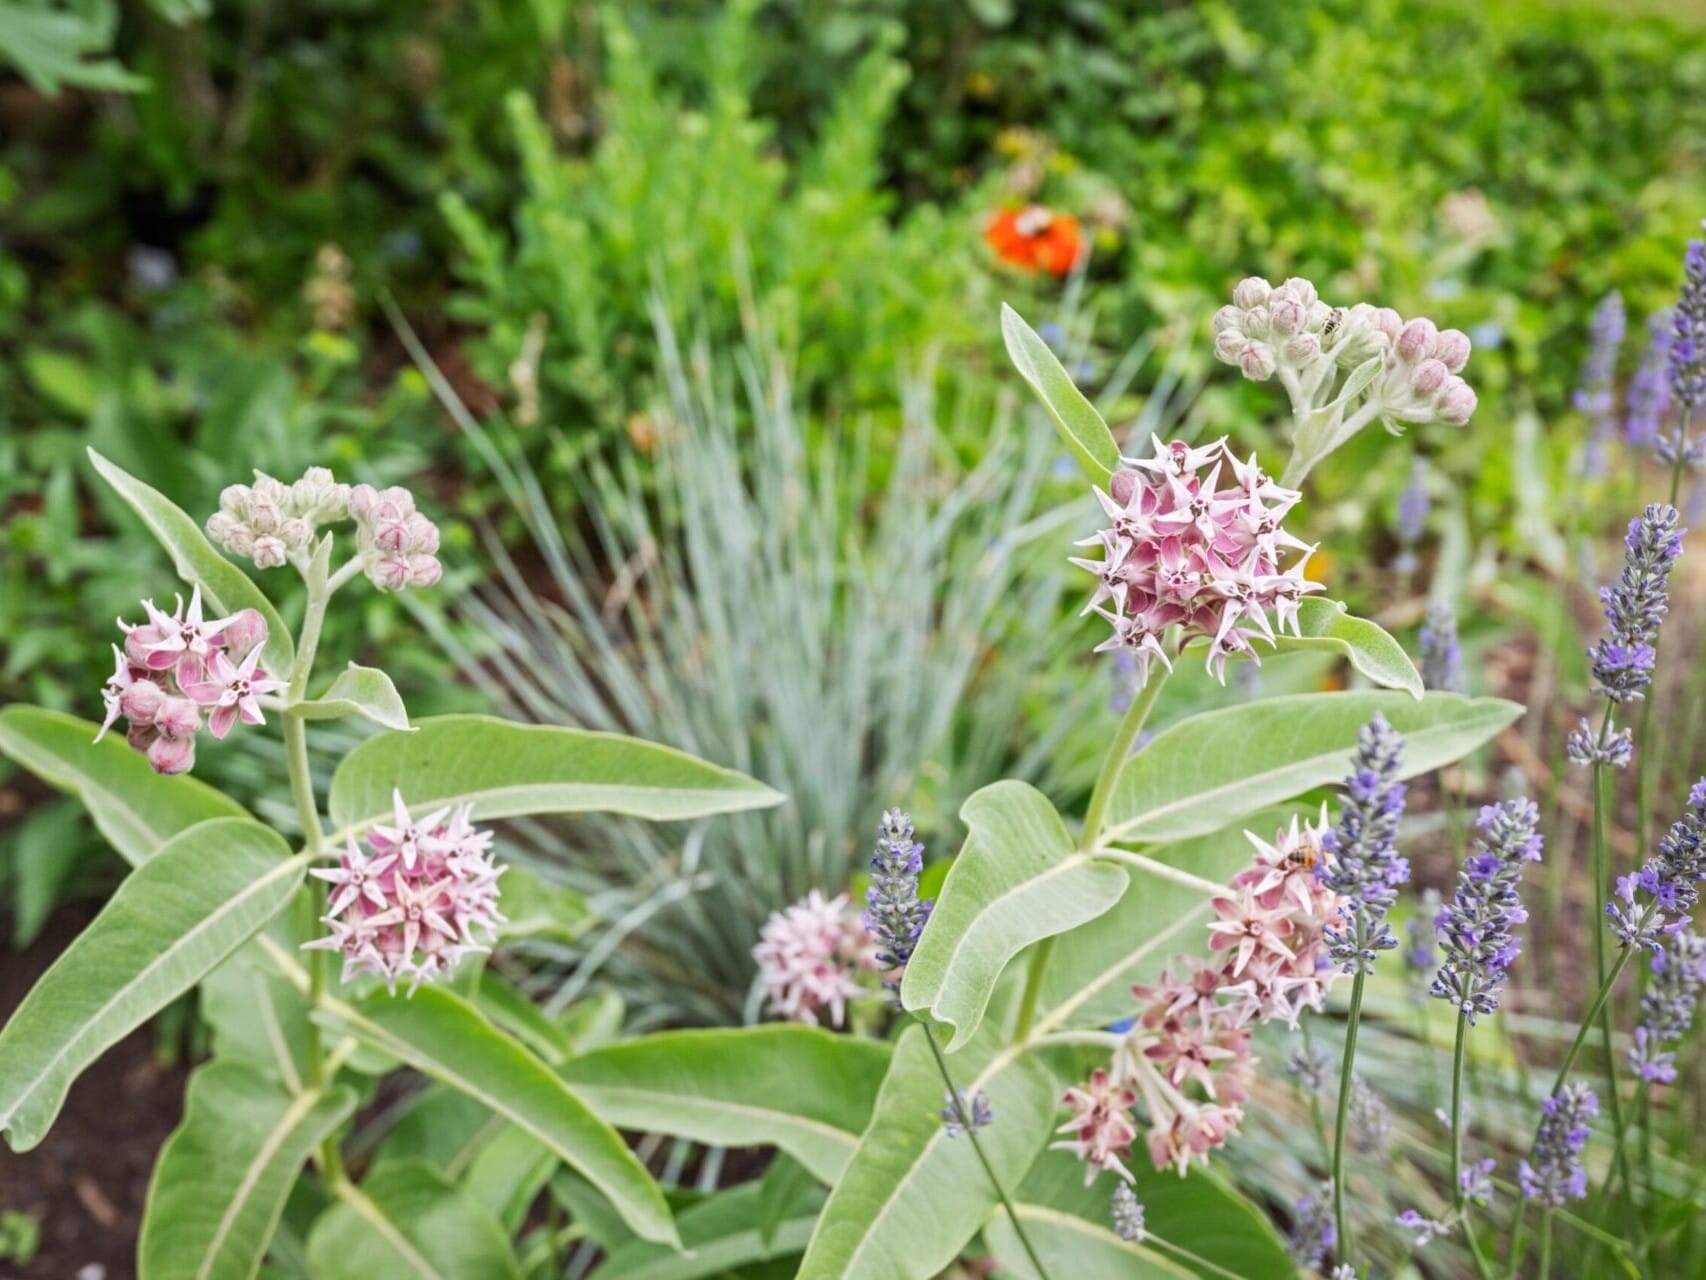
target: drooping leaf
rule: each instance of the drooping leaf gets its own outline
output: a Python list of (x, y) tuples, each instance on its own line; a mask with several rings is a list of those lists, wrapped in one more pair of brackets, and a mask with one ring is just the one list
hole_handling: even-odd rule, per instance
[(106, 1049), (198, 981), (285, 906), (305, 875), (306, 855), (292, 858), (281, 836), (250, 819), (221, 818), (202, 823), (173, 838), (122, 884), (101, 912), (40, 979), (0, 1033), (0, 1125), (15, 1150), (29, 1150), (46, 1134), (74, 1078)]
[(291, 1093), (300, 1091), (308, 1077), (309, 1005), (305, 994), (279, 974), (253, 942), (245, 945), (201, 980), (200, 1013), (212, 1031), (215, 1057), (223, 1061), (245, 1063), (276, 1080)]
[(818, 1188), (816, 1181), (806, 1167), (785, 1152), (778, 1151), (760, 1180), (754, 1216), (760, 1239), (766, 1246), (773, 1246), (781, 1227), (793, 1214), (796, 1207)]
[(1003, 305), (1001, 318), (1003, 338), (1011, 361), (1045, 406), (1063, 440), (1091, 482), (1104, 488), (1121, 461), (1118, 446), (1102, 417), (1080, 390), (1043, 339), (1009, 306)]
[(525, 1131), (507, 1124), (475, 1155), (458, 1186), (470, 1201), (496, 1218), (510, 1232), (518, 1230), (534, 1201), (561, 1164), (560, 1158)]
[[(243, 571), (221, 554), (205, 536), (199, 523), (158, 492), (91, 448), (87, 452), (97, 472), (135, 512), (172, 559), (176, 573), (186, 582), (201, 588), (206, 607), (215, 611), (211, 616), (225, 616), (250, 607), (260, 613), (267, 623), (268, 636), (262, 651), (262, 663), (268, 671), (282, 677), (290, 671), (295, 653), (292, 637), (268, 599)], [(169, 597), (164, 585), (152, 594), (163, 599)]]
[(1343, 779), (1359, 732), (1377, 710), (1404, 736), (1403, 776), (1415, 776), (1461, 758), (1519, 717), (1524, 708), (1507, 700), (1428, 693), (1420, 702), (1403, 693), (1383, 691), (1309, 694), (1267, 699), (1197, 715), (1166, 729), (1122, 768), (1110, 806), (1105, 838), (1111, 842), (1166, 842), (1208, 833), (1246, 814)]
[[(1101, 1026), (1132, 1016), (1136, 1006), (1130, 990), (1134, 982), (1153, 980), (1170, 956), (1206, 951), (1209, 938), (1205, 925), (1214, 917), (1204, 890), (1131, 867), (1131, 882), (1117, 904), (1104, 915), (1058, 939), (1042, 985), (1039, 1006), (1043, 1012), (1034, 1030), (1039, 1033)], [(1255, 850), (1243, 833), (1246, 829), (1268, 840), (1296, 809), (1263, 810), (1221, 830), (1173, 844), (1145, 848), (1145, 855), (1213, 883), (1224, 883), (1253, 860)]]
[(946, 1050), (957, 1050), (976, 1031), (996, 983), (1009, 961), (1031, 943), (1075, 928), (1112, 907), (1128, 884), (1126, 871), (1076, 851), (1062, 820), (1042, 793), (1022, 782), (1002, 781), (983, 788), (966, 801), (960, 813), (970, 832), (944, 883), (943, 890), (905, 972), (901, 990), (904, 1006), (954, 1028)]
[(402, 1160), (421, 1160), (453, 1182), (458, 1182), (497, 1135), (509, 1127), (507, 1121), (496, 1115), (476, 1099), (436, 1080), (418, 1093), (375, 1149), (372, 1165)]
[(808, 1193), (777, 1226), (772, 1239), (765, 1240), (757, 1226), (759, 1187), (749, 1183), (713, 1195), (678, 1216), (685, 1253), (678, 1255), (655, 1245), (636, 1242), (617, 1248), (595, 1274), (607, 1280), (706, 1280), (765, 1262), (797, 1256), (810, 1238), (822, 1193)]
[[(945, 1091), (921, 1025), (907, 1028), (898, 1042), (871, 1121), (820, 1215), (799, 1271), (800, 1280), (928, 1280), (948, 1265), (988, 1218), (998, 1202), (968, 1140), (949, 1136), (939, 1119)], [(1048, 1138), (1056, 1092), (1051, 1076), (1033, 1059), (999, 1044), (987, 1026), (966, 1049), (947, 1059), (956, 1084), (968, 1097), (981, 1090), (991, 1103), (996, 1120), (978, 1135), (1002, 1185), (1017, 1185)]]
[(499, 938), (548, 937), (567, 942), (574, 942), (597, 918), (584, 896), (569, 887), (547, 881), (531, 868), (512, 864), (505, 872), (501, 880), (502, 908), (506, 918), (498, 930)]
[(668, 1207), (659, 1188), (617, 1133), (544, 1063), (514, 1039), (497, 1030), (467, 1002), (443, 988), (424, 987), (411, 998), (372, 997), (355, 1006), (331, 999), (315, 1017), (338, 1032), (353, 1035), (472, 1097), (533, 1136), (595, 1184), (641, 1237), (672, 1245), (678, 1243)]
[[(1047, 1151), (1037, 1160), (1015, 1194), (1015, 1208), (1050, 1277), (1071, 1276), (1075, 1280), (1173, 1280), (1178, 1277), (1234, 1275), (1284, 1277), (1295, 1273), (1284, 1243), (1262, 1213), (1205, 1169), (1183, 1178), (1170, 1171), (1157, 1172), (1140, 1156), (1130, 1163), (1135, 1197), (1144, 1207), (1148, 1240), (1136, 1245), (1125, 1242), (1111, 1228), (1110, 1211), (1111, 1176), (1085, 1186), (1082, 1163), (1065, 1151)], [(1004, 1210), (998, 1209), (985, 1234), (1003, 1274), (1038, 1280)], [(1156, 1241), (1179, 1246), (1223, 1270), (1219, 1272), (1181, 1259)]]
[(1307, 597), (1298, 603), (1299, 636), (1280, 631), (1271, 646), (1261, 638), (1254, 642), (1260, 655), (1270, 648), (1281, 654), (1308, 651), (1331, 652), (1348, 660), (1352, 668), (1381, 688), (1401, 690), (1420, 700), (1424, 693), (1421, 676), (1400, 643), (1374, 622), (1350, 614), (1342, 603), (1321, 597)]
[(339, 1201), (316, 1222), (308, 1241), (309, 1262), (317, 1280), (519, 1280), (520, 1271), (501, 1226), (491, 1215), (475, 1207), (428, 1165), (401, 1161), (379, 1167), (359, 1186), (346, 1182), (339, 1187)]
[(46, 782), (79, 798), (102, 834), (120, 855), (135, 866), (147, 860), (168, 840), (197, 823), (213, 818), (248, 816), (240, 804), (190, 775), (157, 775), (142, 754), (131, 749), (119, 734), (94, 742), (99, 725), (65, 714), (19, 703), (0, 709), (0, 751)]
[(256, 1274), (296, 1177), (318, 1143), (354, 1112), (357, 1097), (350, 1088), (313, 1089), (293, 1094), (246, 1064), (214, 1061), (191, 1076), (184, 1119), (163, 1148), (151, 1181), (138, 1252), (140, 1280), (248, 1280)]
[(382, 728), (398, 732), (413, 732), (402, 698), (388, 675), (381, 670), (350, 663), (320, 698), (298, 702), (291, 707), (290, 713), (309, 720), (318, 720), (357, 716)]
[(561, 1072), (588, 1105), (610, 1122), (624, 1128), (664, 1133), (722, 1146), (774, 1145), (791, 1154), (826, 1183), (834, 1180), (857, 1145), (873, 1106), (889, 1054), (888, 1045), (796, 1024), (770, 1024), (755, 1027), (661, 1032), (624, 1042), (569, 1060)]
[(552, 1020), (520, 990), (492, 970), (480, 973), (478, 983), (470, 998), (475, 1007), (496, 1026), (518, 1039), (547, 1064), (556, 1066), (568, 1059), (575, 1051), (575, 1040), (562, 1026)]
[(13, 919), (11, 945), (18, 950), (29, 946), (41, 930), (79, 866), (88, 847), (82, 828), (83, 816), (75, 799), (63, 799), (36, 805), (9, 838)]
[(476, 820), (531, 814), (605, 811), (654, 820), (676, 820), (773, 806), (785, 799), (780, 793), (736, 772), (703, 762), (675, 749), (616, 734), (513, 723), (490, 717), (462, 715), (423, 719), (414, 735), (380, 735), (355, 747), (334, 774), (329, 805), (334, 825), (354, 830), (391, 814), (392, 788), (406, 781), (406, 800), (417, 815), (446, 804), (471, 802)]

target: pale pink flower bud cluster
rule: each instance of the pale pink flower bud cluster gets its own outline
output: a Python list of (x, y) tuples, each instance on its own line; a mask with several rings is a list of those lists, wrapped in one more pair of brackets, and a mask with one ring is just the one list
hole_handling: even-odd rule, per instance
[(1316, 880), (1325, 826), (1300, 826), (1295, 820), (1270, 843), (1251, 837), (1257, 857), (1212, 904), (1218, 919), (1209, 926), (1211, 959), (1175, 958), (1154, 983), (1133, 986), (1142, 1008), (1107, 1071), (1094, 1072), (1088, 1085), (1070, 1090), (1065, 1100), (1074, 1110), (1066, 1146), (1087, 1162), (1087, 1183), (1106, 1168), (1130, 1177), (1122, 1162), (1138, 1132), (1134, 1110), (1140, 1102), (1147, 1118), (1146, 1145), (1155, 1168), (1176, 1167), (1181, 1174), (1237, 1133), (1258, 1065), (1251, 1051), (1251, 1027), (1275, 1019), (1294, 1027), (1303, 1009), (1320, 1010), (1340, 970), (1329, 957), (1324, 930), (1339, 917), (1342, 903)]
[(498, 879), (506, 868), (492, 859), (492, 833), (472, 826), (470, 805), (443, 808), (413, 820), (399, 791), (394, 791), (394, 825), (373, 827), (364, 852), (351, 837), (337, 867), (314, 869), (311, 874), (330, 883), (327, 914), (321, 919), (331, 932), (303, 947), (342, 952), (344, 983), (366, 973), (382, 978), (393, 995), (399, 979), (408, 978), (410, 995), (421, 982), (447, 978), (465, 956), (486, 951), (504, 917), (498, 910)]
[(374, 585), (385, 591), (399, 591), (406, 587), (430, 587), (438, 581), (443, 570), (436, 555), (439, 545), (439, 530), (431, 520), (417, 512), (412, 493), (398, 485), (381, 490), (360, 483), (349, 490), (348, 514), (356, 520), (358, 545), (365, 574)]
[[(1298, 631), (1297, 604), (1303, 596), (1322, 588), (1304, 577), (1303, 565), (1313, 548), (1286, 532), (1281, 523), (1301, 495), (1272, 481), (1252, 458), (1242, 463), (1222, 440), (1200, 447), (1155, 439), (1152, 459), (1126, 460), (1105, 491), (1095, 491), (1111, 525), (1078, 545), (1101, 547), (1101, 559), (1073, 559), (1099, 579), (1085, 612), (1096, 611), (1112, 625), (1114, 634), (1096, 649), (1131, 649), (1143, 680), (1152, 657), (1172, 665), (1161, 641), (1169, 627), (1181, 628), (1180, 646), (1199, 636), (1208, 638), (1208, 668), (1223, 681), (1226, 659), (1235, 653), (1253, 656), (1252, 636), (1275, 640), (1276, 629)], [(1286, 568), (1280, 563), (1292, 552), (1304, 553)]]
[(103, 689), (105, 716), (95, 741), (100, 741), (121, 715), (127, 720), (127, 742), (145, 755), (156, 772), (175, 775), (193, 768), (196, 738), (206, 711), (208, 726), (216, 739), (223, 739), (238, 720), (254, 725), (265, 722), (257, 698), (284, 687), (284, 682), (270, 678), (258, 661), (269, 630), (263, 617), (251, 608), (224, 618), (206, 619), (198, 586), (186, 607), (180, 597), (169, 615), (149, 601), (141, 602), (149, 620), (140, 624), (117, 623), (125, 635), (123, 648), (113, 647), (115, 670)]
[(380, 490), (366, 484), (349, 485), (336, 482), (329, 469), (314, 466), (289, 486), (259, 472), (253, 485), (232, 485), (222, 491), (219, 510), (206, 522), (208, 537), (233, 554), (252, 560), (259, 568), (273, 568), (302, 558), (319, 527), (352, 518), (356, 524), (358, 554), (364, 574), (385, 592), (435, 585), (443, 571), (437, 556), (440, 535), (436, 524), (417, 511), (413, 494), (399, 485)]
[(234, 555), (251, 560), (259, 568), (277, 568), (305, 552), (318, 526), (346, 519), (350, 486), (336, 483), (328, 469), (315, 466), (290, 485), (257, 471), (254, 485), (229, 485), (221, 492), (219, 509), (205, 524), (209, 538)]
[(752, 952), (759, 969), (759, 983), (770, 1012), (787, 1019), (817, 1026), (823, 1014), (833, 1027), (844, 1023), (847, 1002), (869, 992), (872, 984), (860, 981), (877, 970), (877, 947), (845, 894), (828, 900), (815, 888), (806, 898), (769, 917)]
[(1345, 309), (1322, 302), (1312, 282), (1294, 277), (1275, 287), (1261, 277), (1248, 277), (1235, 286), (1232, 303), (1216, 312), (1213, 323), (1215, 356), (1257, 382), (1288, 375), (1304, 386), (1317, 386), (1333, 366), (1348, 371), (1378, 354), (1383, 357), (1383, 370), (1363, 392), (1387, 417), (1407, 422), (1441, 421), (1458, 425), (1467, 422), (1476, 407), (1476, 395), (1460, 375), (1470, 355), (1471, 341), (1460, 330), (1440, 330), (1426, 318), (1406, 321), (1393, 309), (1360, 303)]

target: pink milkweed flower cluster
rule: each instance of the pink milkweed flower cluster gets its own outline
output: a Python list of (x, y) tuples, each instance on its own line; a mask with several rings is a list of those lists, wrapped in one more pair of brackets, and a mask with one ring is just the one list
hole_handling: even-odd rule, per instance
[(876, 972), (878, 948), (845, 894), (827, 900), (821, 891), (813, 889), (807, 897), (770, 916), (752, 953), (759, 967), (759, 984), (771, 1012), (784, 1018), (816, 1026), (825, 1013), (831, 1026), (842, 1026), (848, 1001), (868, 993), (869, 987), (860, 977)]
[(1140, 1101), (1148, 1121), (1145, 1143), (1155, 1168), (1176, 1167), (1181, 1174), (1236, 1133), (1255, 1077), (1256, 1061), (1251, 1051), (1251, 1026), (1276, 1019), (1294, 1028), (1303, 1009), (1320, 1010), (1339, 971), (1329, 956), (1324, 931), (1339, 915), (1342, 901), (1316, 881), (1325, 824), (1300, 826), (1295, 820), (1270, 843), (1249, 834), (1257, 856), (1212, 903), (1217, 919), (1209, 925), (1211, 958), (1175, 959), (1154, 983), (1132, 988), (1142, 1008), (1113, 1057), (1111, 1070), (1094, 1072), (1089, 1083), (1070, 1090), (1064, 1099), (1074, 1114), (1060, 1131), (1073, 1136), (1059, 1145), (1085, 1160), (1087, 1183), (1105, 1169), (1129, 1178), (1123, 1162), (1139, 1130), (1133, 1110)]
[(337, 866), (312, 870), (313, 875), (331, 883), (327, 914), (321, 919), (331, 932), (303, 948), (339, 951), (343, 956), (342, 982), (367, 973), (383, 978), (393, 995), (399, 978), (409, 978), (411, 995), (421, 982), (447, 977), (467, 954), (485, 952), (504, 918), (498, 909), (498, 879), (506, 868), (493, 860), (491, 832), (472, 826), (470, 805), (439, 809), (418, 820), (412, 819), (399, 791), (394, 791), (394, 825), (377, 825), (367, 835), (365, 853), (351, 836)]
[(207, 619), (198, 586), (186, 607), (180, 596), (172, 614), (160, 610), (150, 599), (142, 602), (148, 621), (138, 624), (117, 623), (126, 636), (122, 649), (114, 645), (115, 670), (102, 691), (106, 714), (94, 741), (100, 741), (122, 715), (127, 721), (127, 740), (133, 748), (144, 753), (156, 773), (181, 774), (194, 767), (196, 737), (207, 713), (207, 725), (216, 739), (224, 739), (238, 720), (251, 724), (265, 723), (258, 699), (286, 686), (258, 663), (269, 630), (263, 616), (250, 608), (226, 617)]
[(1468, 422), (1478, 404), (1475, 392), (1460, 375), (1471, 353), (1471, 340), (1458, 329), (1441, 330), (1425, 317), (1406, 321), (1394, 309), (1362, 303), (1346, 308), (1329, 306), (1308, 279), (1290, 278), (1277, 287), (1259, 277), (1248, 277), (1235, 286), (1232, 304), (1221, 308), (1213, 318), (1215, 355), (1223, 362), (1238, 367), (1246, 378), (1264, 382), (1277, 375), (1289, 385), (1315, 392), (1337, 370), (1349, 370), (1380, 354), (1383, 366), (1362, 393), (1386, 418), (1415, 423), (1438, 421), (1459, 425)]
[(206, 522), (208, 537), (232, 554), (252, 560), (259, 568), (271, 568), (292, 562), (301, 563), (316, 532), (323, 526), (352, 519), (356, 522), (357, 551), (362, 570), (374, 585), (385, 591), (432, 586), (443, 572), (437, 556), (440, 535), (436, 524), (418, 512), (411, 491), (396, 485), (379, 491), (368, 484), (339, 484), (327, 468), (314, 467), (290, 485), (257, 471), (254, 485), (232, 485), (222, 491), (219, 510)]
[[(1223, 682), (1226, 659), (1233, 654), (1255, 655), (1250, 639), (1258, 635), (1272, 642), (1278, 629), (1298, 631), (1297, 606), (1301, 597), (1322, 588), (1304, 577), (1303, 567), (1313, 548), (1285, 531), (1281, 524), (1301, 495), (1276, 483), (1251, 459), (1240, 462), (1223, 439), (1202, 447), (1155, 439), (1152, 458), (1129, 460), (1096, 495), (1111, 525), (1078, 545), (1101, 547), (1100, 560), (1074, 558), (1071, 562), (1097, 575), (1098, 583), (1084, 612), (1097, 612), (1111, 624), (1115, 633), (1096, 650), (1130, 649), (1142, 680), (1152, 658), (1172, 666), (1162, 640), (1169, 627), (1181, 627), (1180, 647), (1197, 637), (1208, 638), (1208, 668)], [(1294, 551), (1303, 554), (1286, 568), (1281, 562)]]

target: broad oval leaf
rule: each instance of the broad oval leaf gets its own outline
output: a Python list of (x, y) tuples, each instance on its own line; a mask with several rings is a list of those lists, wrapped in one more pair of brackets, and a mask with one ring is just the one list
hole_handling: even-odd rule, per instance
[(463, 999), (442, 988), (424, 987), (409, 999), (377, 995), (356, 1006), (330, 999), (314, 1017), (338, 1032), (354, 1036), (466, 1094), (536, 1138), (591, 1181), (641, 1237), (674, 1246), (678, 1243), (668, 1207), (659, 1188), (619, 1135), (540, 1059), (496, 1028)]
[(356, 715), (382, 728), (398, 732), (414, 732), (402, 699), (388, 675), (381, 670), (360, 666), (352, 662), (335, 679), (325, 693), (318, 698), (294, 703), (288, 713), (309, 720), (331, 719)]
[(243, 571), (221, 554), (205, 536), (199, 524), (166, 497), (91, 448), (87, 451), (94, 468), (132, 509), (172, 558), (175, 571), (184, 581), (200, 587), (207, 606), (219, 617), (253, 607), (267, 622), (268, 636), (262, 651), (262, 662), (269, 672), (282, 676), (290, 671), (294, 657), (293, 638), (269, 600)]
[(762, 1192), (760, 1184), (748, 1183), (717, 1193), (681, 1213), (678, 1218), (685, 1254), (676, 1254), (652, 1244), (634, 1242), (618, 1247), (595, 1273), (601, 1280), (710, 1280), (756, 1264), (798, 1256), (811, 1236), (822, 1195), (813, 1188), (776, 1223), (772, 1235), (767, 1240), (758, 1224)]
[[(949, 1137), (939, 1118), (946, 1093), (922, 1026), (907, 1028), (898, 1042), (871, 1121), (821, 1213), (798, 1274), (801, 1280), (929, 1280), (947, 1266), (982, 1226), (998, 1202), (970, 1141)], [(1001, 1184), (1016, 1186), (1048, 1139), (1055, 1099), (1054, 1081), (1035, 1059), (999, 1043), (987, 1027), (966, 1050), (947, 1059), (956, 1084), (968, 1096), (982, 1090), (998, 1118), (978, 1136)]]
[(487, 819), (535, 814), (605, 811), (654, 820), (676, 820), (774, 806), (786, 797), (740, 773), (707, 763), (674, 749), (617, 734), (515, 723), (484, 716), (460, 715), (423, 719), (414, 735), (380, 735), (359, 745), (338, 765), (328, 803), (333, 824), (348, 832), (389, 816), (393, 787), (404, 785), (410, 809), (418, 814), (450, 803), (472, 803), (474, 817)]
[(214, 1061), (191, 1076), (184, 1119), (163, 1148), (151, 1179), (138, 1252), (140, 1280), (249, 1280), (257, 1273), (296, 1177), (318, 1143), (354, 1112), (357, 1096), (347, 1087), (292, 1093), (246, 1064)]
[(308, 1239), (308, 1261), (316, 1280), (519, 1280), (520, 1272), (503, 1229), (494, 1217), (476, 1207), (426, 1164), (410, 1161), (381, 1165), (359, 1187), (346, 1181), (338, 1187), (339, 1202), (317, 1219)]
[(147, 860), (168, 840), (198, 823), (215, 817), (246, 818), (243, 806), (190, 775), (161, 776), (117, 734), (94, 743), (99, 726), (71, 715), (16, 703), (0, 711), (0, 751), (52, 786), (76, 796), (86, 807), (100, 832), (120, 855), (135, 866)]
[(307, 855), (294, 856), (277, 833), (249, 819), (221, 818), (198, 824), (171, 840), (122, 884), (97, 917), (45, 973), (0, 1033), (0, 1125), (15, 1150), (29, 1150), (46, 1134), (76, 1076), (110, 1046), (202, 978), (286, 905), (306, 874)]
[(946, 1050), (956, 1051), (976, 1031), (1002, 971), (1015, 955), (1035, 941), (1071, 930), (1110, 909), (1125, 890), (1129, 880), (1123, 868), (1092, 860), (1087, 853), (1076, 850), (1062, 820), (1039, 790), (1019, 781), (1001, 781), (977, 791), (960, 810), (969, 832), (905, 972), (900, 994), (905, 1007), (954, 1028)]
[(834, 1181), (855, 1149), (870, 1115), (891, 1052), (886, 1044), (795, 1024), (772, 1024), (758, 1027), (660, 1032), (571, 1059), (560, 1071), (590, 1107), (618, 1127), (669, 1134), (719, 1146), (775, 1145), (790, 1154), (826, 1183)]
[(1278, 632), (1270, 647), (1265, 639), (1258, 638), (1258, 646), (1267, 646), (1281, 654), (1310, 651), (1328, 652), (1346, 658), (1353, 669), (1381, 688), (1401, 690), (1420, 700), (1425, 693), (1421, 676), (1400, 643), (1376, 623), (1350, 614), (1342, 603), (1314, 595), (1299, 601), (1297, 617), (1300, 635)]
[(1104, 487), (1120, 464), (1119, 448), (1101, 415), (1079, 389), (1042, 338), (1010, 306), (1003, 304), (1001, 316), (1002, 331), (1006, 349), (1017, 370), (1038, 396), (1057, 427), (1057, 431), (1089, 479), (1099, 487)]
[(1378, 710), (1405, 737), (1402, 776), (1412, 777), (1461, 758), (1518, 718), (1525, 708), (1503, 699), (1428, 693), (1419, 701), (1398, 692), (1349, 692), (1278, 697), (1201, 714), (1169, 727), (1121, 768), (1103, 837), (1110, 842), (1166, 842), (1211, 832), (1245, 815), (1345, 777), (1358, 732)]
[[(1110, 1177), (1085, 1185), (1082, 1163), (1064, 1151), (1045, 1151), (1014, 1194), (1015, 1209), (1049, 1276), (1086, 1280), (1158, 1280), (1202, 1276), (1283, 1277), (1295, 1273), (1284, 1243), (1261, 1213), (1205, 1169), (1182, 1179), (1171, 1171), (1157, 1172), (1141, 1158), (1132, 1162), (1135, 1198), (1144, 1206), (1147, 1237), (1142, 1244), (1129, 1244), (1113, 1232), (1109, 1218)], [(1039, 1280), (1004, 1209), (998, 1209), (985, 1234), (1002, 1274)], [(1211, 1265), (1199, 1266), (1165, 1247), (1169, 1244), (1184, 1248)]]

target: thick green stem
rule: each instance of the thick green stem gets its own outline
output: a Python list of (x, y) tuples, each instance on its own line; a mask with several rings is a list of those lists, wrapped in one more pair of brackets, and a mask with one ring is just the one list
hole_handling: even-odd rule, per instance
[[(1338, 1257), (1342, 1263), (1349, 1263), (1353, 1252), (1344, 1195), (1344, 1157), (1348, 1126), (1348, 1112), (1352, 1083), (1357, 1035), (1366, 974), (1359, 966), (1352, 985), (1337, 1105), (1332, 1162), (1333, 1195)], [(1360, 956), (1364, 945), (1360, 921), (1357, 928), (1356, 949)]]
[[(1081, 849), (1088, 851), (1096, 849), (1118, 776), (1150, 714), (1169, 673), (1163, 665), (1150, 668), (1144, 685), (1135, 695), (1124, 715), (1106, 753), (1091, 795), (1081, 836)], [(1031, 955), (1014, 1029), (1014, 1042), (1023, 1043), (1030, 1035), (1034, 1022), (1042, 985), (1054, 946), (1054, 939), (1050, 937), (1039, 942)]]
[(1550, 1280), (1552, 1239), (1553, 1211), (1549, 1208), (1543, 1215), (1541, 1235), (1540, 1280)]
[(1449, 1175), (1450, 1195), (1467, 1244), (1482, 1280), (1491, 1280), (1490, 1264), (1483, 1254), (1469, 1214), (1461, 1178), (1463, 1134), (1462, 1095), (1468, 1022), (1467, 1012), (1460, 1008), (1457, 1022), (1451, 1084), (1451, 1137)]
[(944, 1056), (928, 1023), (919, 1020), (939, 1072), (946, 1088), (948, 1097), (964, 1134), (969, 1140), (989, 1182), (997, 1195), (1039, 1279), (1048, 1280), (1047, 1274), (1006, 1191), (985, 1152), (967, 1111), (966, 1100), (954, 1083)]

